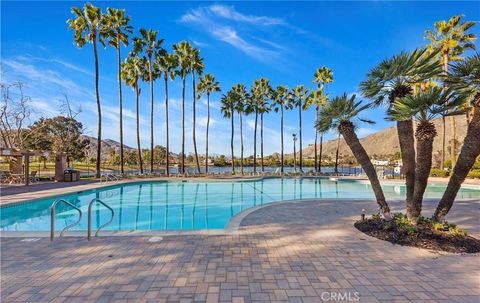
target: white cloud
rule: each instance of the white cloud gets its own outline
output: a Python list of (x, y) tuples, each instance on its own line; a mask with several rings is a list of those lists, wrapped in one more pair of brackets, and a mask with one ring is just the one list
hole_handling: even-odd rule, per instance
[[(234, 26), (240, 23), (246, 23), (253, 26), (260, 27), (286, 24), (282, 19), (273, 18), (265, 16), (257, 16), (241, 14), (232, 7), (220, 5), (212, 5), (191, 10), (181, 16), (179, 21), (186, 24), (193, 24), (197, 25), (217, 40), (228, 44), (244, 53), (250, 57), (262, 62), (271, 62), (278, 58), (286, 48), (274, 42), (264, 39), (252, 38), (247, 40), (246, 35), (241, 36), (238, 31)], [(261, 43), (255, 43), (251, 41), (250, 40), (254, 39)], [(230, 21), (230, 25), (224, 23), (225, 20)]]
[(266, 25), (279, 25), (286, 24), (286, 22), (279, 18), (275, 18), (264, 16), (246, 15), (239, 12), (235, 10), (233, 6), (217, 5), (213, 5), (209, 7), (208, 6), (208, 10), (218, 16), (227, 19), (240, 22), (244, 22), (253, 24)]

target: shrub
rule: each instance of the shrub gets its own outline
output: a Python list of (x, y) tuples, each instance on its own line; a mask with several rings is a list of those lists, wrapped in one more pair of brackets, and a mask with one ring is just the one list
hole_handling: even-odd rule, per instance
[(432, 228), (435, 230), (439, 231), (443, 231), (445, 228), (444, 224), (439, 222), (435, 222), (434, 224), (433, 222)]
[(440, 169), (431, 169), (430, 174), (430, 176), (435, 177), (448, 177), (449, 173), (448, 171)]
[(453, 234), (453, 235), (462, 236), (467, 236), (467, 232), (458, 227), (459, 226), (449, 227), (449, 232)]
[(399, 213), (395, 213), (394, 215), (394, 219), (397, 226), (409, 226), (411, 225), (408, 219), (405, 214)]
[(378, 213), (374, 214), (372, 214), (372, 219), (376, 220), (380, 220), (381, 219), (381, 215)]
[(406, 231), (408, 235), (412, 235), (417, 233), (417, 228), (414, 226), (408, 226), (406, 229)]
[(473, 170), (469, 172), (468, 177), (471, 178), (479, 178), (480, 180), (480, 170)]

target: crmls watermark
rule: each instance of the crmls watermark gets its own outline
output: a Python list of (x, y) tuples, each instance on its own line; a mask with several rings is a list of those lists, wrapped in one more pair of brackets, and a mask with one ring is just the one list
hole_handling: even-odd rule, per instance
[(340, 302), (338, 301), (346, 302), (344, 301), (351, 302), (357, 302), (361, 299), (358, 292), (332, 292), (324, 291), (326, 292), (322, 292), (320, 298), (321, 296), (322, 301), (327, 302)]

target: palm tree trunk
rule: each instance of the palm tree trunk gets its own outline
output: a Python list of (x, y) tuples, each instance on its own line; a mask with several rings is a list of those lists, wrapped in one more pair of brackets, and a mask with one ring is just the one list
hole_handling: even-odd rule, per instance
[(196, 104), (195, 77), (195, 72), (196, 71), (192, 70), (192, 78), (193, 90), (192, 88), (193, 94), (193, 123), (192, 127), (194, 151), (196, 163), (197, 173), (201, 174), (200, 173), (200, 167), (197, 149), (196, 140)]
[(118, 71), (119, 104), (119, 116), (120, 138), (120, 153), (121, 171), (122, 176), (124, 173), (124, 154), (123, 133), (123, 100), (122, 96), (121, 67), (121, 55), (120, 44), (118, 43), (117, 51)]
[(284, 114), (283, 105), (280, 105), (281, 113), (281, 172), (283, 175), (284, 171)]
[(451, 158), (451, 164), (452, 168), (454, 168), (456, 164), (456, 121), (455, 115), (450, 117), (452, 133), (451, 146), (451, 152), (450, 154)]
[(300, 99), (299, 112), (299, 171), (302, 172), (303, 172), (303, 166), (302, 147), (302, 106), (301, 101)]
[(338, 173), (338, 169), (339, 153), (340, 136), (340, 134), (339, 132), (337, 139), (336, 155), (335, 160), (335, 166), (334, 171), (337, 175)]
[(149, 72), (150, 92), (150, 101), (151, 105), (150, 120), (150, 145), (151, 149), (150, 156), (150, 173), (153, 173), (154, 148), (154, 98), (153, 91), (154, 93), (153, 84), (152, 73), (151, 62), (151, 58), (149, 58)]
[(239, 112), (239, 116), (240, 130), (240, 134), (241, 152), (241, 174), (244, 175), (244, 166), (243, 162), (244, 154), (243, 137), (243, 125), (242, 112)]
[(445, 158), (446, 144), (446, 125), (445, 116), (442, 116), (442, 149), (441, 158), (440, 169), (444, 169)]
[[(317, 142), (318, 132), (315, 127), (314, 129), (315, 133), (314, 146), (314, 168), (315, 172), (318, 172), (318, 168), (317, 163), (318, 159), (317, 154)], [(319, 109), (317, 105), (316, 110), (316, 117), (318, 117), (318, 113)]]
[(319, 158), (319, 162), (318, 164), (320, 174), (321, 172), (322, 159), (323, 145), (323, 133), (320, 133), (320, 143)]
[(167, 73), (164, 74), (165, 88), (165, 115), (166, 143), (166, 176), (169, 176), (169, 160), (170, 162), (169, 155), (169, 126), (168, 101), (168, 77)]
[(210, 115), (210, 98), (209, 100), (210, 94), (211, 93), (207, 92), (207, 117), (206, 134), (206, 146), (205, 165), (205, 173), (208, 174), (208, 163), (209, 159), (208, 154), (208, 143), (209, 133)]
[(415, 168), (416, 164), (415, 159), (415, 144), (413, 126), (413, 122), (410, 118), (410, 120), (401, 121), (397, 121), (397, 129), (399, 140), (401, 154), (403, 167), (404, 172), (406, 181), (406, 205), (407, 217), (414, 217), (415, 208), (413, 203), (413, 199), (415, 182)]
[(480, 154), (480, 107), (476, 107), (474, 110), (473, 115), (467, 129), (467, 133), (464, 139), (464, 142), (459, 155), (457, 164), (454, 168), (446, 189), (438, 205), (433, 217), (435, 221), (443, 221), (444, 218), (450, 210), (454, 202), (456, 196), (461, 186), (473, 165), (474, 165), (476, 159)]
[(422, 121), (417, 127), (416, 133), (417, 145), (415, 179), (413, 202), (414, 212), (407, 218), (415, 225), (421, 213), (422, 207), (423, 196), (427, 185), (432, 163), (433, 142), (436, 135), (435, 125), (433, 123)]
[(235, 174), (235, 170), (234, 155), (234, 111), (232, 107), (231, 112), (231, 160), (232, 170), (232, 174)]
[(343, 124), (339, 126), (339, 133), (341, 133), (352, 152), (355, 157), (362, 167), (368, 177), (375, 195), (378, 204), (383, 215), (387, 220), (391, 218), (390, 209), (387, 203), (375, 169), (371, 162), (369, 157), (365, 150), (361, 144), (355, 132), (354, 131), (353, 126), (350, 122), (349, 124)]
[(183, 75), (182, 80), (182, 143), (181, 162), (181, 173), (185, 175), (185, 79), (185, 75)]
[(264, 162), (263, 145), (263, 119), (264, 113), (262, 112), (260, 116), (261, 118), (261, 150), (261, 168), (262, 174), (264, 171)]
[(143, 164), (141, 151), (140, 136), (140, 130), (139, 123), (140, 125), (139, 110), (139, 91), (138, 84), (135, 85), (136, 101), (136, 127), (137, 141), (137, 145), (138, 157), (140, 168), (140, 173), (143, 174)]
[(102, 124), (101, 105), (99, 93), (99, 66), (98, 59), (97, 42), (96, 37), (93, 40), (94, 59), (95, 67), (95, 90), (97, 107), (98, 119), (97, 143), (96, 166), (96, 178), (100, 178), (101, 170), (101, 140)]
[(258, 113), (259, 112), (255, 111), (255, 118), (254, 135), (254, 145), (253, 166), (253, 170), (255, 174), (256, 172), (256, 147), (257, 129), (258, 117)]

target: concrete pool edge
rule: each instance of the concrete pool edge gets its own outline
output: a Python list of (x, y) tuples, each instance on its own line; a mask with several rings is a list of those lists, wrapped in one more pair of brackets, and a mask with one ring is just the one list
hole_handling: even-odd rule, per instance
[[(5, 206), (33, 202), (44, 199), (59, 197), (66, 195), (104, 189), (112, 188), (121, 185), (129, 185), (141, 183), (156, 182), (188, 183), (203, 182), (246, 182), (280, 178), (291, 179), (306, 178), (304, 179), (321, 178), (328, 179), (333, 178), (346, 181), (354, 181), (363, 184), (369, 184), (369, 181), (363, 177), (355, 177), (341, 176), (337, 177), (321, 176), (261, 176), (257, 177), (245, 176), (246, 177), (224, 178), (210, 178), (206, 177), (198, 178), (170, 178), (166, 177), (150, 178), (147, 179), (143, 178), (121, 180), (114, 182), (107, 182), (103, 183), (99, 182), (90, 183), (69, 187), (65, 187), (41, 190), (34, 192), (29, 192), (4, 196), (0, 195), (0, 209)], [(398, 180), (381, 180), (381, 184), (390, 185), (403, 185), (405, 181), (400, 179)], [(474, 184), (463, 184), (461, 187), (467, 189), (480, 190), (480, 185)], [(441, 179), (433, 182), (429, 182), (430, 185), (445, 185), (449, 181)]]
[[(242, 221), (251, 214), (263, 208), (292, 203), (306, 203), (322, 201), (325, 202), (339, 202), (366, 201), (376, 204), (375, 199), (365, 199), (361, 198), (357, 199), (349, 198), (305, 198), (307, 199), (284, 200), (274, 201), (246, 209), (236, 214), (229, 220), (224, 229), (176, 230), (136, 230), (114, 231), (105, 230), (100, 232), (99, 238), (111, 236), (135, 236), (152, 237), (175, 236), (223, 236), (234, 235), (240, 230)], [(0, 238), (43, 238), (50, 237), (50, 231), (0, 231)], [(63, 237), (72, 237), (87, 238), (87, 230), (81, 231), (67, 231)], [(480, 201), (473, 199), (459, 199), (454, 202), (460, 203), (463, 202), (473, 202), (480, 203)], [(427, 198), (422, 202), (434, 202), (438, 203), (438, 199)], [(387, 202), (393, 203), (397, 202), (404, 203), (404, 200), (391, 200)], [(55, 239), (58, 240), (59, 231), (55, 231)], [(371, 209), (367, 209), (367, 215), (373, 213)], [(93, 229), (92, 233), (96, 232)]]

